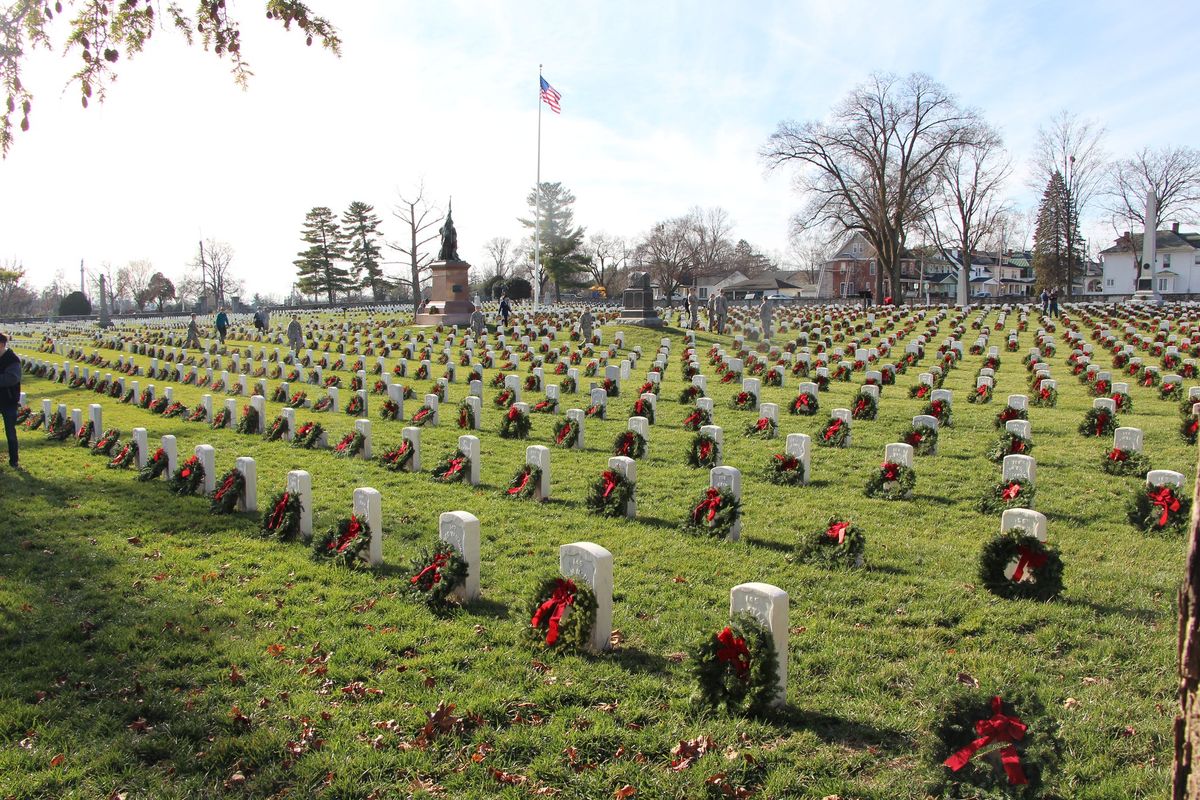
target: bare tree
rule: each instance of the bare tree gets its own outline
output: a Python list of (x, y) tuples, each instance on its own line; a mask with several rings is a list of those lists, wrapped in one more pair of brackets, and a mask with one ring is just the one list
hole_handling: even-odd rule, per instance
[(1003, 184), (1012, 173), (1012, 165), (997, 131), (980, 121), (971, 132), (970, 141), (949, 151), (940, 171), (938, 188), (931, 205), (931, 212), (926, 219), (932, 241), (944, 252), (952, 246), (958, 250), (960, 265), (957, 290), (957, 305), (964, 306), (969, 302), (969, 272), (973, 256), (985, 238), (993, 233), (1006, 208), (999, 195)]
[(711, 275), (725, 270), (733, 256), (734, 245), (731, 239), (733, 227), (729, 213), (721, 207), (704, 208), (694, 207), (689, 211), (688, 218), (692, 229), (690, 239), (693, 250), (693, 272), (698, 275)]
[(176, 299), (180, 306), (181, 310), (186, 310), (191, 307), (201, 298), (203, 291), (199, 280), (199, 276), (188, 273), (184, 273), (175, 283), (176, 293)]
[(484, 243), (484, 252), (490, 262), (485, 267), (485, 275), (494, 276), (500, 280), (505, 280), (516, 263), (516, 251), (511, 240), (506, 237), (493, 237)]
[(833, 256), (836, 246), (828, 231), (806, 230), (793, 227), (789, 236), (788, 249), (782, 260), (788, 270), (804, 272), (809, 283), (816, 283), (825, 264)]
[(915, 73), (902, 78), (892, 74), (875, 73), (863, 84), (855, 88), (835, 109), (830, 122), (813, 120), (801, 124), (783, 121), (759, 153), (769, 168), (797, 167), (796, 185), (808, 198), (807, 208), (796, 223), (803, 228), (832, 226), (843, 232), (860, 231), (877, 252), (876, 293), (882, 295), (884, 274), (888, 275), (893, 295), (901, 295), (901, 254), (908, 230), (923, 220), (929, 196), (949, 151), (966, 143), (978, 117), (974, 111), (963, 109), (945, 88), (925, 74)]
[(104, 262), (98, 267), (92, 267), (87, 270), (87, 283), (93, 296), (99, 297), (101, 284), (100, 279), (103, 275), (105, 299), (110, 310), (114, 310), (118, 294), (118, 281), (117, 276), (119, 272), (113, 268), (110, 262)]
[(616, 276), (626, 264), (628, 252), (626, 241), (621, 237), (601, 232), (590, 235), (586, 245), (586, 251), (590, 258), (588, 269), (596, 285), (604, 287), (608, 296), (612, 295)]
[[(1030, 178), (1030, 186), (1040, 192), (1051, 180), (1056, 171), (1062, 175), (1066, 185), (1067, 237), (1066, 248), (1071, 255), (1079, 251), (1079, 244), (1074, 241), (1074, 230), (1080, 227), (1078, 223), (1086, 209), (1101, 188), (1107, 172), (1107, 156), (1103, 148), (1104, 128), (1089, 120), (1083, 120), (1067, 110), (1062, 110), (1048, 124), (1039, 128)], [(1066, 296), (1070, 299), (1073, 289), (1076, 256), (1072, 255), (1067, 259)]]
[[(403, 255), (402, 263), (409, 267), (409, 279), (415, 308), (419, 305), (421, 294), (420, 286), (422, 275), (428, 273), (434, 255), (426, 249), (427, 244), (438, 238), (437, 229), (443, 218), (440, 212), (424, 199), (424, 185), (420, 182), (410, 196), (400, 195), (397, 203), (393, 210), (393, 216), (404, 225), (404, 239), (399, 242), (388, 242), (387, 246)], [(406, 282), (401, 278), (400, 283)]]
[(154, 271), (152, 263), (147, 260), (134, 260), (118, 270), (116, 278), (116, 286), (115, 291), (118, 296), (131, 298), (136, 304), (139, 310), (143, 308), (144, 302), (137, 299), (143, 296), (150, 278)]
[(694, 268), (696, 248), (693, 240), (694, 224), (690, 216), (683, 216), (657, 223), (639, 242), (635, 250), (635, 257), (640, 267), (648, 272), (667, 298), (671, 298), (686, 276)]
[(1200, 149), (1184, 146), (1166, 146), (1155, 149), (1145, 147), (1129, 158), (1115, 161), (1110, 167), (1107, 184), (1103, 193), (1103, 204), (1113, 219), (1114, 228), (1125, 225), (1136, 227), (1144, 226), (1145, 202), (1149, 191), (1153, 190), (1157, 199), (1158, 219), (1190, 223), (1200, 220)]
[[(208, 239), (200, 243), (197, 257), (188, 263), (201, 283), (201, 301), (210, 296), (218, 307), (225, 306), (227, 296), (240, 294), (243, 286), (242, 281), (233, 275), (231, 266), (234, 256), (234, 248), (228, 243), (212, 239)], [(149, 274), (145, 280), (149, 282)]]

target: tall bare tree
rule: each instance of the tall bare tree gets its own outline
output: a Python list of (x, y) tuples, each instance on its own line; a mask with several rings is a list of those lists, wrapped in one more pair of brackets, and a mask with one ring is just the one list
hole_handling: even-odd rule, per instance
[(1129, 158), (1116, 160), (1110, 167), (1102, 201), (1113, 220), (1114, 225), (1144, 226), (1145, 201), (1150, 190), (1154, 191), (1157, 199), (1158, 219), (1190, 223), (1200, 221), (1200, 149), (1184, 146), (1164, 146), (1156, 149), (1145, 147)]
[(211, 297), (218, 308), (226, 305), (227, 297), (241, 293), (243, 282), (234, 276), (231, 267), (235, 252), (229, 243), (209, 238), (200, 244), (197, 257), (190, 262), (190, 267), (199, 274), (202, 286), (202, 298)]
[(830, 232), (793, 227), (789, 235), (788, 247), (782, 262), (789, 270), (803, 272), (809, 283), (817, 283), (823, 266), (834, 254), (836, 246)]
[(608, 295), (612, 297), (616, 277), (626, 264), (628, 253), (626, 241), (621, 237), (602, 232), (592, 234), (587, 240), (586, 251), (590, 258), (587, 267), (596, 285), (604, 287)]
[(120, 297), (127, 297), (135, 303), (140, 311), (144, 308), (144, 302), (137, 299), (143, 296), (154, 270), (152, 263), (148, 260), (141, 259), (132, 261), (118, 270), (116, 278), (116, 294)]
[[(438, 229), (444, 217), (424, 197), (425, 189), (422, 182), (407, 196), (400, 195), (392, 215), (404, 225), (403, 239), (397, 242), (388, 242), (387, 246), (403, 256), (401, 263), (407, 265), (409, 272), (408, 282), (411, 287), (415, 309), (420, 303), (422, 275), (428, 273), (433, 254), (428, 247), (429, 243), (438, 238)], [(398, 283), (404, 283), (406, 279), (399, 279)]]
[(704, 208), (694, 207), (687, 213), (691, 227), (690, 242), (693, 249), (693, 273), (699, 275), (712, 275), (728, 268), (733, 257), (734, 245), (732, 238), (733, 225), (729, 213), (721, 207)]
[(489, 262), (484, 266), (488, 277), (494, 276), (501, 280), (507, 278), (516, 263), (517, 255), (511, 239), (504, 237), (493, 237), (484, 243), (484, 252)]
[(694, 267), (696, 250), (693, 239), (694, 225), (689, 215), (659, 222), (640, 240), (635, 249), (635, 258), (638, 265), (649, 273), (667, 298), (672, 297), (675, 291)]
[(1062, 176), (1065, 187), (1065, 210), (1068, 218), (1064, 222), (1067, 231), (1066, 252), (1072, 255), (1066, 266), (1066, 284), (1064, 290), (1068, 299), (1072, 296), (1076, 263), (1074, 256), (1082, 250), (1075, 240), (1082, 216), (1101, 188), (1107, 172), (1108, 158), (1103, 147), (1105, 129), (1093, 121), (1081, 119), (1070, 111), (1062, 110), (1038, 130), (1029, 182), (1031, 187), (1041, 192), (1057, 172)]
[(796, 168), (796, 186), (809, 200), (796, 223), (802, 228), (831, 226), (842, 232), (860, 231), (877, 252), (876, 295), (883, 293), (883, 276), (888, 275), (893, 295), (901, 296), (901, 255), (909, 228), (919, 225), (927, 211), (928, 199), (949, 151), (968, 142), (978, 118), (975, 112), (960, 107), (953, 95), (927, 75), (916, 73), (901, 78), (893, 74), (875, 73), (836, 106), (830, 121), (782, 122), (759, 153), (769, 169)]

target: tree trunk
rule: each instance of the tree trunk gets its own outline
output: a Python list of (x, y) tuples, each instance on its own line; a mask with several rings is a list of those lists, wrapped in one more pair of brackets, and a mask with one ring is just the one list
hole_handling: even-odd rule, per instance
[(1195, 800), (1200, 797), (1200, 771), (1193, 773), (1193, 756), (1200, 751), (1200, 478), (1194, 491), (1189, 543), (1184, 581), (1179, 593), (1179, 616), (1178, 659), (1180, 708), (1174, 724), (1174, 740), (1175, 746), (1172, 800)]

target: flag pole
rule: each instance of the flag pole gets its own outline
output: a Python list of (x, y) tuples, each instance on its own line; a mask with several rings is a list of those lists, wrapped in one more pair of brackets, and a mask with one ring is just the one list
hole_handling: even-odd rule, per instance
[(533, 276), (533, 309), (536, 314), (538, 310), (540, 297), (540, 282), (541, 267), (540, 256), (540, 155), (542, 95), (541, 93), (542, 65), (539, 63), (538, 110), (537, 137), (537, 167), (535, 189), (535, 252)]

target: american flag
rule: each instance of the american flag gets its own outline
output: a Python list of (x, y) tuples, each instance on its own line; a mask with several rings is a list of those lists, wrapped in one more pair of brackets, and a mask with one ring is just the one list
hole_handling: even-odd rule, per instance
[(561, 113), (560, 101), (562, 95), (556, 90), (543, 78), (539, 76), (541, 91), (541, 99), (556, 113)]

